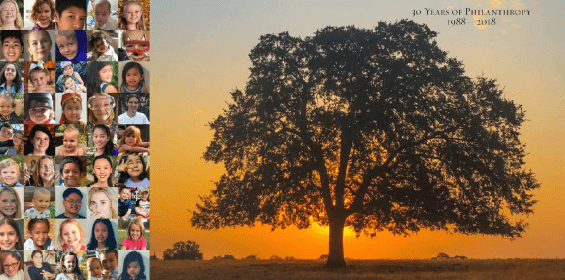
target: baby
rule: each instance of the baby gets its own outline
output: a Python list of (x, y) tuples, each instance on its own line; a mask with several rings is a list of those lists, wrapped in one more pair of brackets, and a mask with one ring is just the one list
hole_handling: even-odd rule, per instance
[(88, 42), (88, 49), (92, 50), (87, 54), (88, 60), (105, 61), (118, 61), (118, 57), (111, 45), (112, 40), (110, 36), (103, 31), (94, 31), (89, 35)]
[(111, 15), (111, 5), (109, 1), (105, 0), (97, 0), (94, 5), (95, 25), (95, 29), (100, 30), (118, 30), (118, 23), (117, 19), (113, 18)]
[(63, 136), (63, 149), (60, 149), (59, 156), (84, 156), (84, 152), (82, 148), (78, 147), (80, 132), (74, 126), (70, 125), (64, 130)]
[(37, 188), (34, 192), (32, 201), (34, 206), (32, 208), (28, 209), (24, 212), (24, 219), (47, 219), (51, 218), (50, 210), (48, 208), (50, 207), (51, 195), (50, 191), (44, 188)]
[(64, 93), (82, 93), (86, 92), (86, 87), (80, 84), (76, 84), (75, 80), (70, 76), (66, 75), (64, 75), (61, 81), (63, 85)]
[(102, 276), (102, 265), (101, 260), (95, 257), (89, 257), (87, 261), (87, 268), (89, 276), (88, 279), (91, 280), (105, 280)]

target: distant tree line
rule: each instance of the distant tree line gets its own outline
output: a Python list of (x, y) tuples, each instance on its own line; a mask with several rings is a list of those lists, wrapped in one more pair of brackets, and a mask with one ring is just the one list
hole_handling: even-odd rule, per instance
[(192, 241), (189, 240), (185, 242), (181, 241), (174, 244), (173, 248), (167, 249), (163, 252), (163, 256), (164, 260), (186, 259), (193, 260), (203, 260), (203, 254), (199, 250), (199, 245)]

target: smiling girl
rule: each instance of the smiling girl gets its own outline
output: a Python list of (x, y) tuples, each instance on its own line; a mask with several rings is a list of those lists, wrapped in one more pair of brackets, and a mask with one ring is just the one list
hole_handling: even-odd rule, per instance
[(42, 125), (34, 125), (30, 132), (24, 151), (27, 156), (39, 156), (54, 155), (54, 149), (52, 146), (52, 136), (51, 127)]
[(0, 189), (0, 213), (2, 217), (6, 218), (19, 219), (22, 217), (21, 202), (18, 194), (13, 188), (9, 187), (5, 187)]
[(0, 30), (21, 30), (23, 26), (23, 22), (22, 17), (17, 5), (16, 1), (12, 0), (4, 0), (0, 5)]
[(93, 161), (94, 183), (89, 186), (94, 187), (113, 187), (112, 176), (113, 178), (113, 169), (112, 160), (108, 156), (104, 155), (96, 156)]
[(83, 245), (84, 236), (84, 232), (81, 226), (76, 219), (69, 219), (68, 220), (64, 220), (61, 224), (59, 228), (59, 232), (58, 243), (61, 244), (57, 250), (85, 250), (85, 245)]
[(19, 280), (24, 279), (24, 273), (23, 268), (24, 266), (21, 255), (16, 251), (2, 251), (0, 254), (0, 280)]
[(23, 77), (22, 73), (21, 73), (17, 64), (13, 62), (9, 62), (2, 68), (0, 78), (0, 93), (19, 93), (24, 92)]
[(33, 180), (30, 180), (30, 185), (40, 187), (54, 187), (56, 175), (54, 166), (55, 166), (53, 158), (50, 156), (44, 156), (39, 159), (39, 163), (37, 168), (33, 171)]
[(112, 224), (109, 219), (96, 219), (93, 224), (90, 240), (87, 246), (87, 250), (117, 250), (117, 242), (115, 234), (113, 228)]
[(30, 17), (31, 21), (35, 23), (31, 30), (54, 30), (55, 28), (54, 15), (55, 17), (55, 5), (53, 0), (36, 0), (32, 7)]
[(0, 250), (23, 250), (23, 244), (18, 223), (12, 219), (7, 218), (0, 220)]
[(130, 152), (145, 153), (149, 154), (149, 150), (150, 142), (143, 142), (141, 138), (141, 134), (140, 129), (134, 126), (129, 126), (124, 130), (123, 136), (120, 140), (119, 145), (119, 155), (126, 152)]
[(114, 78), (114, 74), (113, 70), (115, 66), (116, 62), (110, 62), (94, 61), (91, 62), (87, 71), (87, 92), (92, 93), (118, 93), (116, 87), (111, 83)]
[(113, 139), (113, 135), (110, 129), (107, 125), (101, 124), (96, 124), (91, 135), (92, 142), (96, 149), (96, 151), (88, 154), (89, 156), (110, 155), (118, 155), (118, 150), (115, 146)]
[(142, 220), (135, 218), (129, 223), (127, 230), (127, 238), (125, 238), (121, 245), (121, 250), (147, 250), (147, 242), (144, 237), (145, 233), (145, 229)]
[(137, 153), (126, 153), (121, 157), (120, 161), (121, 165), (117, 168), (120, 173), (119, 183), (125, 183), (125, 187), (149, 187), (149, 181), (147, 178), (148, 174), (147, 173), (146, 161), (145, 161), (143, 156)]
[(62, 272), (57, 275), (56, 280), (83, 280), (85, 279), (79, 267), (78, 262), (78, 258), (75, 252), (71, 251), (67, 251), (62, 254), (60, 260), (61, 264)]
[(45, 250), (54, 250), (54, 244), (49, 236), (50, 228), (50, 223), (48, 219), (30, 219), (27, 225), (27, 234), (29, 237), (24, 243), (24, 250), (34, 250), (38, 249)]

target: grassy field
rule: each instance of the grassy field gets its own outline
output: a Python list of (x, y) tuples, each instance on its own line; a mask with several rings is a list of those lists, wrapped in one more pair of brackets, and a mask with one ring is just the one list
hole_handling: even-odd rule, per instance
[(252, 279), (390, 279), (496, 279), (504, 280), (517, 279), (565, 279), (565, 259), (495, 259), (493, 260), (365, 260), (348, 261), (348, 267), (344, 269), (326, 270), (323, 263), (310, 260), (284, 261), (254, 260), (208, 260), (200, 261), (180, 260), (166, 261), (160, 260), (151, 262), (150, 274), (152, 279), (237, 279), (241, 280)]

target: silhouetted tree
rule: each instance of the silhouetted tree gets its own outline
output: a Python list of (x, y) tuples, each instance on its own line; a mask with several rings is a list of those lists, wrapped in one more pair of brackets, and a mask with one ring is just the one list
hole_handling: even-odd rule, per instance
[(199, 252), (199, 245), (192, 241), (189, 240), (185, 242), (176, 242), (171, 249), (167, 249), (163, 252), (163, 256), (164, 260), (180, 259), (201, 260), (202, 258), (202, 253)]
[(532, 214), (532, 190), (539, 186), (532, 172), (524, 169), (524, 146), (519, 139), (519, 129), (524, 119), (522, 107), (504, 97), (495, 80), (482, 77), (472, 79), (464, 75), (464, 64), (440, 50), (434, 38), (438, 35), (426, 26), (403, 20), (394, 24), (380, 23), (372, 30), (349, 27), (328, 27), (307, 38), (292, 37), (286, 32), (261, 36), (259, 44), (251, 51), (251, 74), (244, 91), (236, 90), (231, 93), (233, 103), (209, 125), (216, 132), (204, 155), (205, 160), (223, 163), (226, 171), (210, 195), (202, 197), (191, 219), (193, 227), (215, 229), (228, 226), (254, 226), (257, 221), (281, 229), (293, 224), (300, 228), (308, 228), (312, 221), (329, 226), (329, 250), (327, 267), (344, 267), (343, 230), (345, 226), (371, 237), (384, 230), (397, 234), (410, 234), (424, 228), (469, 234), (488, 234), (512, 238), (519, 237), (528, 225), (522, 220), (510, 221), (509, 214)]

